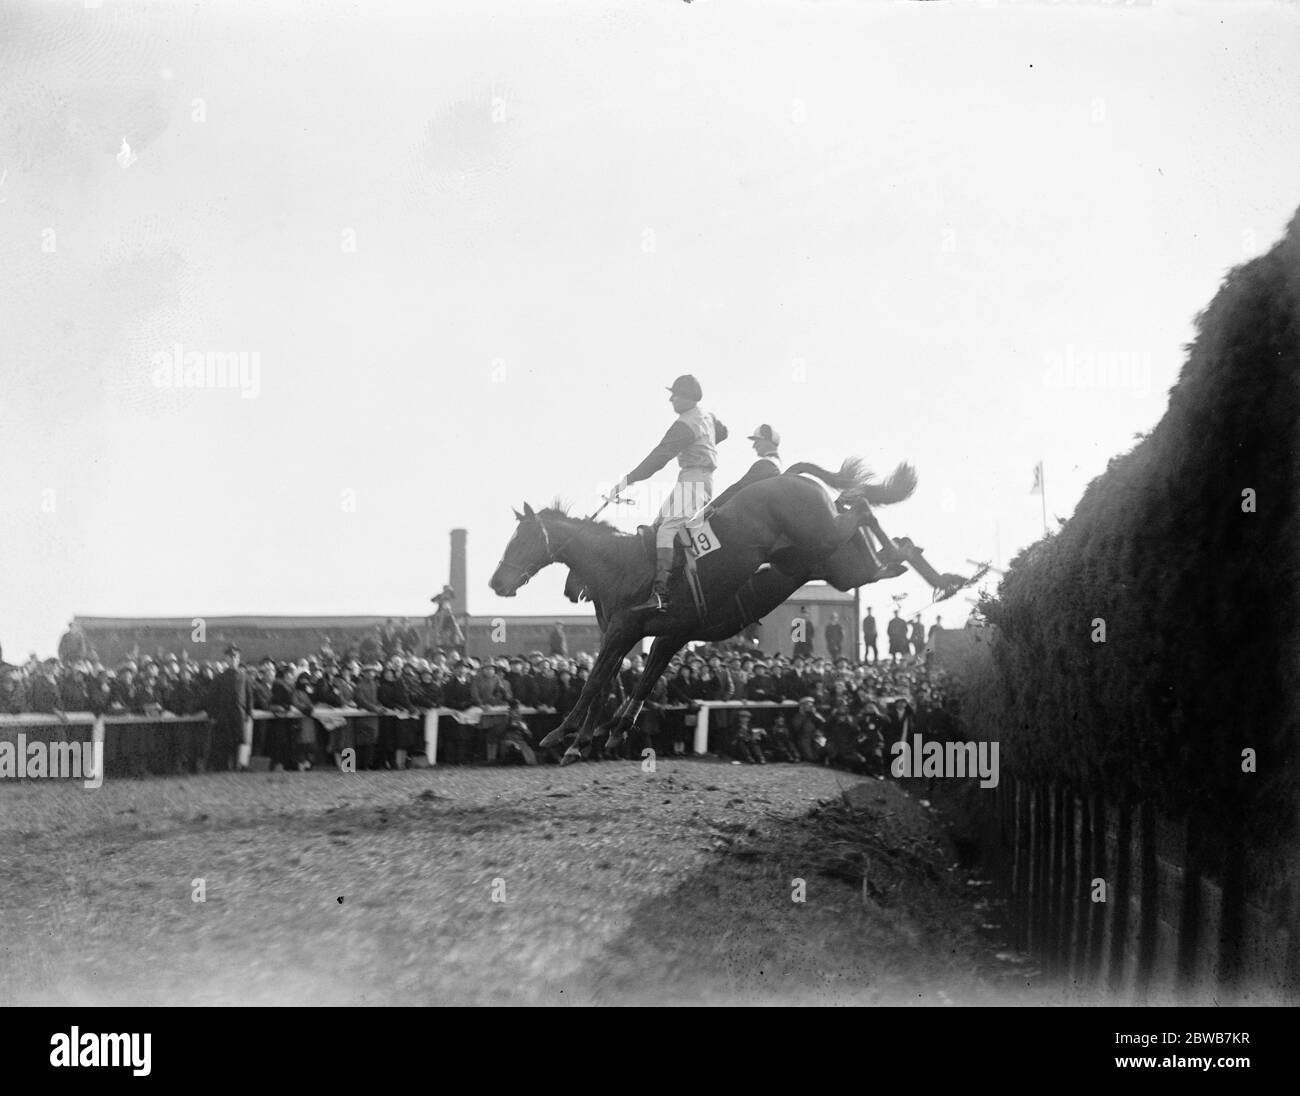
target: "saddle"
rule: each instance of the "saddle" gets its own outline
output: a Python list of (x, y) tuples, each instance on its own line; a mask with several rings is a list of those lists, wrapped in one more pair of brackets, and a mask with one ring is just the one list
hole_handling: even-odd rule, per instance
[[(695, 557), (687, 548), (690, 527), (685, 525), (674, 540), (673, 564), (669, 574), (669, 582), (684, 571), (687, 585), (691, 592), (696, 609), (702, 619), (707, 613), (707, 604), (699, 578)], [(641, 543), (642, 554), (651, 570), (657, 566), (657, 525), (639, 525), (636, 531)], [(691, 520), (696, 521), (712, 511), (710, 506)]]

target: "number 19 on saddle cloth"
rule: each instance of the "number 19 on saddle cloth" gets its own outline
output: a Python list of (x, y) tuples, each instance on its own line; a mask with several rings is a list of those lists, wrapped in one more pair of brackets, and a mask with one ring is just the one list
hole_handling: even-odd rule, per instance
[(718, 539), (706, 517), (712, 493), (712, 476), (705, 474), (698, 478), (684, 477), (675, 484), (671, 495), (661, 510), (661, 528), (675, 526), (678, 539), (682, 540), (693, 559), (697, 560), (721, 547)]
[(707, 509), (688, 520), (679, 534), (684, 540), (692, 557), (697, 560), (717, 550), (721, 545), (706, 516)]

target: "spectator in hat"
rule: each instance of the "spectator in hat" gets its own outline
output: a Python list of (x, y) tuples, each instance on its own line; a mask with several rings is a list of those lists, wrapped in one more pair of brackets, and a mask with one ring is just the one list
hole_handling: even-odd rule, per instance
[[(915, 715), (907, 697), (901, 695), (893, 698), (888, 711), (888, 721), (884, 731), (886, 750), (897, 742), (910, 740), (914, 733)], [(889, 757), (885, 760), (888, 764)]]
[(427, 618), (432, 646), (438, 650), (464, 652), (465, 640), (464, 628), (454, 613), (453, 605), (456, 597), (454, 589), (449, 585), (444, 585), (441, 592), (429, 599), (437, 606), (434, 613)]
[[(339, 666), (336, 672), (327, 676), (325, 687), (317, 694), (318, 703), (341, 708), (355, 708), (355, 681), (356, 667), (354, 663), (347, 662)], [(327, 752), (338, 761), (345, 749), (356, 750), (355, 728), (351, 719), (342, 719), (328, 724)]]
[(912, 624), (910, 634), (910, 641), (914, 657), (919, 659), (923, 654), (925, 643), (925, 633), (920, 614), (916, 613)]
[(379, 724), (378, 715), (380, 708), (378, 693), (378, 678), (381, 668), (378, 662), (370, 662), (364, 665), (362, 675), (355, 688), (354, 701), (357, 708), (377, 714), (370, 716), (359, 717), (355, 720), (356, 766), (358, 771), (373, 769), (375, 749), (379, 739)]
[(568, 657), (568, 645), (563, 623), (556, 620), (549, 635), (549, 650), (553, 656)]
[(58, 655), (57, 662), (67, 665), (84, 660), (87, 654), (87, 643), (85, 633), (75, 619), (69, 622), (67, 632), (60, 638), (57, 649)]
[(767, 736), (767, 744), (774, 759), (779, 761), (796, 762), (800, 760), (798, 752), (791, 737), (788, 723), (785, 715), (778, 715), (771, 730)]
[(299, 772), (311, 769), (317, 745), (316, 721), (311, 717), (315, 702), (313, 697), (310, 674), (304, 672), (297, 675), (292, 695), (292, 707), (298, 714), (296, 733), (293, 737), (293, 765)]
[(271, 684), (269, 709), (275, 717), (267, 722), (265, 749), (273, 770), (291, 771), (296, 767), (295, 748), (297, 729), (294, 707), (294, 669), (288, 664), (282, 664), (277, 668)]
[(780, 669), (773, 672), (777, 679), (777, 693), (772, 699), (789, 700), (797, 700), (809, 691), (799, 671), (792, 663), (788, 663), (783, 656), (777, 656), (774, 662)]
[(844, 633), (843, 626), (840, 622), (838, 612), (832, 612), (831, 617), (825, 632), (825, 641), (828, 654), (831, 659), (837, 662), (841, 657), (843, 647)]
[(754, 662), (752, 670), (745, 684), (743, 699), (754, 701), (765, 701), (779, 699), (779, 685), (770, 672), (767, 660), (760, 658)]
[(720, 508), (740, 491), (754, 483), (782, 474), (782, 463), (778, 451), (780, 436), (770, 424), (760, 424), (748, 438), (752, 442), (757, 458), (741, 479), (727, 488), (713, 500), (712, 505), (714, 509)]
[(228, 660), (227, 667), (214, 679), (208, 712), (213, 724), (207, 763), (211, 769), (227, 769), (244, 760), (240, 755), (244, 740), (245, 721), (252, 717), (253, 701), (251, 684), (241, 662), (240, 649), (231, 644), (224, 650)]
[(63, 712), (89, 712), (89, 684), (86, 663), (80, 662), (75, 666), (67, 667), (59, 679), (59, 707)]
[[(471, 698), (476, 706), (483, 708), (507, 705), (513, 699), (509, 685), (498, 673), (498, 669), (491, 661), (485, 661), (474, 677), (470, 687)], [(480, 731), (486, 747), (488, 761), (495, 761), (500, 734), (506, 723), (506, 717), (495, 713), (490, 715), (485, 714), (480, 721)]]
[(412, 751), (413, 737), (410, 731), (417, 721), (408, 718), (414, 711), (408, 689), (402, 676), (390, 668), (384, 671), (378, 686), (378, 700), (385, 713), (380, 719), (380, 732), (377, 755), (379, 767), (404, 768), (407, 755)]
[(111, 709), (120, 712), (135, 712), (136, 704), (135, 665), (128, 662), (119, 666), (112, 680), (111, 689)]
[(849, 708), (847, 699), (842, 696), (833, 701), (827, 723), (825, 734), (827, 740), (825, 760), (828, 764), (843, 768), (856, 769), (860, 767), (864, 760), (857, 751), (858, 726)]
[(761, 730), (753, 727), (751, 713), (747, 711), (739, 711), (737, 715), (737, 723), (733, 737), (733, 756), (739, 761), (749, 763), (765, 764), (766, 760), (759, 745), (762, 734)]
[(820, 760), (822, 748), (825, 744), (824, 729), (826, 721), (815, 709), (815, 699), (811, 696), (799, 697), (799, 706), (789, 723), (791, 737), (802, 760), (813, 762)]
[(378, 662), (381, 656), (381, 642), (379, 632), (377, 628), (362, 639), (359, 646), (359, 656), (362, 663), (367, 665)]
[(877, 622), (871, 607), (868, 607), (867, 614), (862, 623), (864, 646), (864, 661), (869, 654), (871, 664), (877, 663), (879, 657), (877, 645), (878, 639)]
[(409, 618), (403, 618), (400, 633), (401, 642), (408, 654), (414, 656), (420, 653), (420, 632)]
[(497, 666), (490, 662), (485, 662), (475, 675), (471, 684), (470, 690), (473, 703), (480, 707), (498, 706), (507, 704), (512, 697), (510, 687), (507, 681), (499, 675)]
[(396, 652), (399, 636), (398, 630), (394, 625), (393, 618), (387, 618), (384, 625), (379, 630), (379, 638), (384, 660), (390, 659)]
[(162, 711), (161, 698), (160, 672), (156, 663), (147, 657), (143, 660), (140, 676), (137, 682), (133, 712), (144, 715), (157, 715)]
[[(270, 711), (273, 686), (276, 678), (275, 661), (269, 656), (265, 656), (259, 661), (256, 674), (250, 674), (250, 681), (253, 697), (253, 706), (256, 711)], [(255, 756), (269, 756), (267, 743), (271, 728), (271, 721), (262, 719), (254, 721), (251, 753)]]
[(48, 658), (40, 666), (38, 671), (29, 682), (29, 709), (35, 713), (52, 714), (60, 709), (60, 698), (56, 673), (59, 663), (57, 658)]
[(900, 656), (908, 655), (909, 633), (907, 623), (901, 618), (899, 609), (895, 608), (893, 616), (887, 626), (887, 635), (892, 663), (896, 664)]
[(531, 766), (537, 765), (537, 758), (532, 746), (532, 735), (527, 725), (519, 713), (520, 702), (512, 699), (509, 703), (509, 714), (498, 738), (499, 759), (502, 764), (520, 763)]

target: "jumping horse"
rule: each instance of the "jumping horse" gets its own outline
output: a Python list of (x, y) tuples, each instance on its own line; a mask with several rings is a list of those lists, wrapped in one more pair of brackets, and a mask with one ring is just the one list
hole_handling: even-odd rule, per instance
[[(842, 590), (902, 572), (901, 562), (920, 559), (918, 550), (900, 551), (878, 526), (870, 507), (903, 501), (916, 487), (915, 471), (904, 463), (879, 484), (852, 458), (836, 473), (808, 464), (795, 465), (784, 474), (751, 484), (708, 517), (719, 547), (696, 560), (698, 581), (708, 609), (702, 618), (680, 572), (672, 579), (668, 612), (630, 608), (646, 598), (655, 571), (648, 540), (639, 535), (622, 533), (606, 522), (572, 517), (560, 506), (514, 513), (519, 524), (489, 584), (499, 596), (510, 597), (544, 567), (557, 562), (568, 566), (594, 603), (605, 636), (577, 704), (541, 744), (552, 745), (577, 732), (561, 763), (577, 761), (593, 736), (597, 699), (603, 696), (627, 653), (646, 636), (655, 636), (649, 660), (631, 696), (610, 722), (611, 746), (618, 743), (673, 655), (690, 639), (723, 640), (768, 613), (812, 577), (823, 577)], [(968, 582), (959, 575), (937, 575), (921, 557), (919, 569), (946, 597)], [(862, 530), (870, 529), (882, 543), (882, 558), (872, 548)], [(842, 492), (836, 501), (809, 474)]]

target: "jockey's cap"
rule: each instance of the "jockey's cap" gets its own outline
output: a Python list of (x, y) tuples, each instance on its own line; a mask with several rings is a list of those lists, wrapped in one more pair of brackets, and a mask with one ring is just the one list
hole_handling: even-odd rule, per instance
[(702, 399), (702, 389), (697, 379), (692, 375), (679, 375), (668, 390), (674, 394), (682, 396), (697, 402)]
[(775, 446), (779, 446), (780, 442), (780, 435), (768, 424), (760, 424), (755, 430), (747, 439), (752, 441), (763, 440), (769, 442)]

